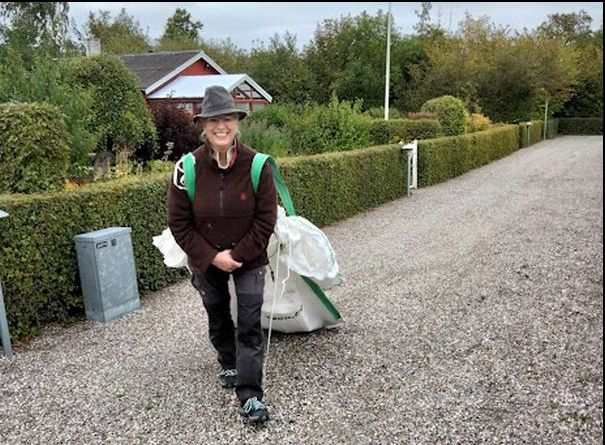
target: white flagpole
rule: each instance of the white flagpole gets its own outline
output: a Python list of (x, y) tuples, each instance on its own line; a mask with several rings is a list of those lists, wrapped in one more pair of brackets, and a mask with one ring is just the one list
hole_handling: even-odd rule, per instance
[(386, 59), (385, 94), (384, 115), (384, 119), (388, 121), (389, 117), (389, 96), (390, 74), (390, 50), (391, 18), (391, 2), (388, 3), (387, 24), (387, 38)]

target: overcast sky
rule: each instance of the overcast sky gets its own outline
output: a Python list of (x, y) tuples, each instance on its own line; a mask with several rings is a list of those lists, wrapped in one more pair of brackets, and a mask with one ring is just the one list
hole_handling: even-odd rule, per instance
[[(261, 41), (267, 43), (273, 34), (278, 33), (282, 35), (287, 31), (297, 36), (298, 45), (300, 49), (311, 40), (318, 24), (329, 18), (336, 19), (347, 14), (356, 15), (363, 11), (373, 14), (380, 9), (388, 10), (388, 2), (343, 2), (254, 3), (196, 2), (86, 2), (78, 3), (70, 2), (70, 16), (74, 18), (79, 30), (85, 24), (89, 11), (108, 10), (114, 18), (123, 8), (138, 21), (140, 26), (154, 40), (162, 35), (167, 19), (173, 14), (177, 7), (184, 8), (191, 13), (193, 19), (204, 23), (201, 35), (203, 39), (231, 39), (239, 48), (248, 49), (257, 46)], [(536, 2), (465, 3), (461, 2), (432, 2), (431, 18), (433, 23), (440, 22), (444, 28), (454, 31), (467, 10), (475, 18), (486, 15), (497, 25), (506, 26), (513, 30), (534, 29), (548, 18), (548, 14), (586, 11), (593, 19), (593, 29), (598, 28), (602, 24), (603, 8), (600, 2), (571, 3), (567, 2), (540, 3)], [(404, 34), (414, 33), (413, 26), (418, 21), (414, 10), (420, 10), (421, 2), (392, 2), (392, 11), (395, 26)]]

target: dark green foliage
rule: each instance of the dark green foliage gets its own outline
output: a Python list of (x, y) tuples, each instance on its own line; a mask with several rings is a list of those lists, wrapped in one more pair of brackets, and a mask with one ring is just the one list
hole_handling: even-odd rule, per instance
[(603, 135), (603, 118), (581, 118), (559, 118), (559, 127), (558, 129), (560, 134), (571, 135)]
[(372, 143), (377, 144), (387, 144), (401, 142), (409, 142), (415, 139), (429, 139), (442, 136), (443, 134), (439, 121), (432, 119), (417, 120), (399, 119), (388, 120), (390, 121), (378, 120), (373, 120), (370, 125), (369, 130)]
[(106, 55), (75, 58), (70, 61), (72, 80), (75, 84), (87, 89), (91, 92), (93, 99), (93, 117), (89, 123), (91, 128), (99, 130), (101, 134), (99, 149), (116, 152), (124, 150), (135, 151), (146, 145), (153, 147), (157, 149), (156, 132), (151, 115), (139, 90), (134, 75), (118, 57)]
[(41, 103), (29, 103), (25, 104), (8, 103), (0, 105), (0, 192), (23, 193), (41, 192), (63, 188), (67, 174), (69, 162), (69, 152), (67, 127), (64, 121), (64, 115), (55, 107), (49, 104)]
[(288, 133), (273, 125), (269, 126), (264, 121), (253, 121), (246, 119), (240, 125), (241, 137), (241, 141), (254, 149), (263, 153), (269, 154), (275, 158), (288, 156), (291, 146), (291, 142)]
[(432, 99), (423, 104), (421, 108), (422, 112), (436, 113), (441, 124), (442, 130), (444, 135), (449, 136), (459, 135), (465, 133), (465, 125), (467, 118), (467, 112), (464, 103), (459, 99), (452, 96), (444, 96)]

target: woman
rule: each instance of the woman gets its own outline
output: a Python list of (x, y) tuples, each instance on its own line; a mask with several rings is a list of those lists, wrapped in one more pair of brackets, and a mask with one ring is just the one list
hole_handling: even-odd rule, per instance
[[(241, 404), (240, 413), (251, 422), (263, 422), (268, 419), (268, 411), (263, 403), (262, 374), (265, 341), (260, 319), (267, 260), (266, 248), (276, 222), (277, 212), (277, 194), (268, 162), (263, 168), (257, 193), (252, 190), (250, 171), (255, 151), (241, 143), (237, 138), (240, 120), (246, 117), (246, 113), (236, 108), (228, 91), (221, 86), (213, 86), (206, 89), (201, 112), (193, 120), (201, 122), (205, 143), (194, 151), (196, 179), (194, 200), (192, 204), (184, 187), (182, 168), (177, 167), (168, 197), (168, 223), (176, 241), (188, 256), (194, 286), (200, 293), (209, 319), (209, 337), (218, 354), (218, 360), (222, 368), (218, 378), (222, 386), (228, 388), (234, 387)], [(228, 283), (231, 274), (234, 279), (237, 301), (237, 334), (231, 317)]]

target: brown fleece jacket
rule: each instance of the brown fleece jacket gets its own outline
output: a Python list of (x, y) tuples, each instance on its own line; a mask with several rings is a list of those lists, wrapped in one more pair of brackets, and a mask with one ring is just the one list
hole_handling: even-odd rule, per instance
[[(266, 250), (270, 236), (273, 232), (277, 216), (277, 195), (269, 163), (264, 164), (257, 193), (253, 192), (250, 172), (252, 160), (256, 152), (237, 141), (235, 162), (228, 169), (220, 169), (210, 153), (211, 148), (203, 145), (194, 151), (196, 178), (194, 201), (192, 205), (185, 190), (171, 183), (168, 198), (168, 224), (176, 241), (188, 256), (191, 269), (194, 274), (204, 276), (212, 261), (218, 252), (229, 249), (234, 260), (244, 263), (239, 270), (246, 270), (268, 264)], [(181, 185), (182, 173), (177, 171), (176, 182)]]

